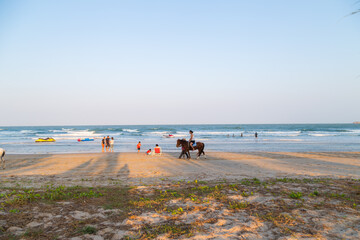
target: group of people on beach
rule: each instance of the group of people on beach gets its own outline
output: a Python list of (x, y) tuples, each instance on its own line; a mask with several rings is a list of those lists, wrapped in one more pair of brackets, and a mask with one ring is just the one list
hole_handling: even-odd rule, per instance
[[(146, 152), (146, 155), (161, 154), (161, 152), (162, 154), (161, 149), (158, 144), (156, 144), (154, 150), (150, 149), (149, 148)], [(137, 152), (140, 153), (141, 147), (141, 141), (139, 141), (137, 145)]]
[[(257, 137), (258, 139), (258, 134), (256, 131), (254, 135), (256, 139)], [(243, 133), (242, 134), (241, 132), (240, 137), (243, 137)], [(227, 134), (227, 137), (230, 137), (230, 134)], [(232, 137), (235, 137), (235, 134), (233, 134)]]
[[(114, 138), (109, 136), (105, 137), (105, 135), (101, 141), (102, 148), (102, 152), (114, 152)], [(194, 133), (191, 129), (189, 132), (190, 136), (189, 141), (190, 149), (193, 150), (194, 150), (195, 142)], [(152, 152), (152, 149), (148, 149), (146, 152), (147, 155), (151, 155), (154, 153), (160, 153), (161, 155), (161, 149), (159, 145), (157, 144), (156, 144), (154, 149)], [(141, 141), (139, 141), (136, 146), (138, 154), (139, 152), (140, 154), (141, 146)], [(183, 151), (185, 150), (183, 149), (182, 149)]]
[[(104, 136), (101, 142), (102, 146), (102, 152), (114, 152), (114, 139), (112, 136), (111, 139), (108, 135), (107, 137)], [(189, 145), (191, 150), (194, 150), (194, 145), (195, 147), (196, 143), (194, 136), (194, 132), (191, 130), (189, 130), (190, 137), (189, 140)], [(136, 146), (138, 154), (139, 152), (140, 154), (141, 146), (141, 141), (139, 141)], [(147, 150), (146, 154), (151, 155), (152, 151), (150, 148), (149, 150)], [(154, 149), (154, 150), (160, 148), (158, 144), (157, 143)], [(258, 134), (259, 133), (255, 132), (255, 138), (258, 138)], [(241, 133), (241, 137), (243, 137), (243, 133)]]
[(108, 135), (107, 137), (104, 136), (101, 142), (102, 146), (102, 152), (114, 152), (114, 139), (112, 136), (111, 139)]

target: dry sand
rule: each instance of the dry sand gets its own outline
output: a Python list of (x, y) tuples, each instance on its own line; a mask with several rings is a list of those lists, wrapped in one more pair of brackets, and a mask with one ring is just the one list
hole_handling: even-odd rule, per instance
[[(193, 160), (177, 159), (178, 154), (164, 154), (160, 156), (149, 156), (133, 153), (60, 154), (48, 155), (6, 155), (7, 168), (0, 171), (0, 239), (67, 239), (78, 240), (85, 239), (275, 239), (360, 239), (360, 152), (350, 152), (323, 153), (317, 152), (298, 153), (278, 152), (234, 153), (214, 152), (208, 154), (207, 159)], [(70, 188), (57, 188), (60, 184)], [(47, 184), (55, 187), (46, 188)]]
[(176, 180), (180, 179), (191, 180), (197, 179), (204, 180), (232, 179), (251, 178), (256, 177), (260, 179), (282, 177), (320, 177), (343, 178), (360, 178), (360, 152), (338, 152), (330, 153), (310, 152), (304, 153), (272, 152), (236, 153), (215, 152), (207, 154), (207, 159), (202, 158), (189, 160), (178, 159), (178, 154), (164, 154), (160, 156), (148, 156), (144, 154), (130, 153), (109, 153), (63, 154), (43, 155), (39, 154), (27, 155), (6, 155), (7, 164), (6, 169), (0, 171), (2, 179), (10, 178), (41, 179), (51, 179), (55, 178), (59, 181), (71, 179), (75, 182), (85, 178), (100, 179), (114, 178), (130, 184), (153, 183), (164, 178)]

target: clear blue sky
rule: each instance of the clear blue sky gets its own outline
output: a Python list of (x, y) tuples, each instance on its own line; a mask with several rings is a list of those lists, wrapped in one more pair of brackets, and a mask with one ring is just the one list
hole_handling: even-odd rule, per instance
[(324, 123), (351, 122), (360, 119), (360, 14), (343, 17), (360, 7), (352, 0), (302, 0), (296, 1), (282, 0), (234, 1), (218, 0), (158, 1), (154, 0), (102, 1), (81, 0), (75, 1), (22, 1), (0, 0), (0, 125), (145, 124), (190, 123)]

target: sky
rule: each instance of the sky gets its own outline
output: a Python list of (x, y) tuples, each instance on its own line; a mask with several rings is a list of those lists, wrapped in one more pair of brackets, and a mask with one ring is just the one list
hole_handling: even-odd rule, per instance
[(0, 0), (0, 126), (55, 125), (168, 124), (320, 123), (349, 123), (360, 120), (360, 14), (349, 16), (360, 4), (353, 0), (304, 0), (298, 1), (270, 0), (183, 0), (179, 1), (157, 0), (100, 1), (88, 0), (40, 1)]

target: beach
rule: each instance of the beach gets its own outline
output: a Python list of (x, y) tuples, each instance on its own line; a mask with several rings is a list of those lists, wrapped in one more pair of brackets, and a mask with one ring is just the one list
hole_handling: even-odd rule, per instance
[(179, 153), (165, 153), (160, 156), (147, 156), (143, 153), (98, 153), (64, 154), (21, 154), (7, 155), (7, 169), (0, 171), (1, 178), (15, 177), (20, 178), (65, 178), (75, 178), (93, 177), (98, 178), (115, 177), (123, 179), (124, 183), (133, 184), (140, 182), (154, 182), (161, 178), (168, 178), (173, 180), (182, 179), (195, 180), (193, 179), (216, 180), (225, 178), (230, 179), (252, 178), (256, 177), (261, 179), (283, 177), (321, 177), (344, 178), (360, 178), (360, 152), (308, 152), (304, 153), (288, 152), (254, 152), (244, 153), (212, 152), (207, 154), (206, 159), (202, 156), (200, 160), (196, 160), (196, 152), (192, 152), (193, 160), (178, 159)]
[(165, 153), (160, 156), (146, 156), (144, 153), (109, 153), (51, 154), (10, 154), (6, 156), (7, 168), (0, 171), (1, 182), (0, 189), (1, 202), (0, 239), (7, 239), (12, 236), (16, 239), (126, 239), (358, 239), (360, 235), (360, 152), (249, 152), (245, 153), (211, 152), (197, 160), (193, 151), (191, 160), (178, 159), (178, 153)]

